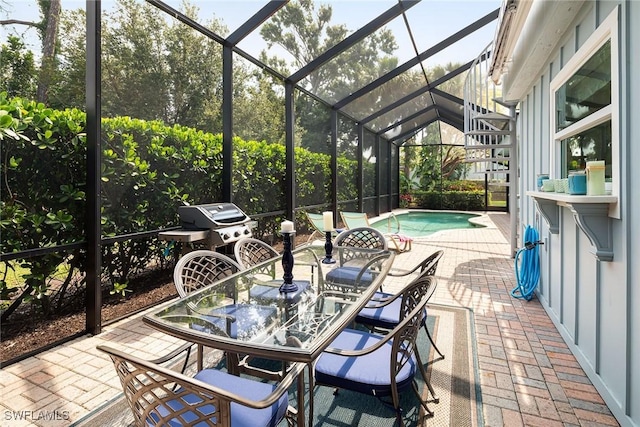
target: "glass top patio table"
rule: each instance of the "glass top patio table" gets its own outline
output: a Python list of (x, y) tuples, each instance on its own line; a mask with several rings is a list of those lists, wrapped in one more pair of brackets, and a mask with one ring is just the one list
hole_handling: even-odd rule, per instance
[[(390, 251), (335, 246), (333, 253), (336, 262), (332, 264), (323, 263), (324, 247), (310, 245), (294, 249), (293, 283), (298, 286), (298, 291), (283, 293), (278, 289), (283, 283), (282, 255), (251, 268), (242, 271), (195, 292), (182, 299), (172, 301), (144, 316), (143, 321), (150, 326), (187, 341), (230, 352), (255, 356), (286, 362), (313, 362), (332, 341), (354, 318), (381, 285), (393, 262), (394, 253)], [(342, 269), (348, 270), (350, 275), (346, 278), (339, 274)]]

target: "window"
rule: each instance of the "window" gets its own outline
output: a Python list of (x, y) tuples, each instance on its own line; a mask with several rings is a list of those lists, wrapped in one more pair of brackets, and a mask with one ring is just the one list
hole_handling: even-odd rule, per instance
[[(616, 8), (593, 33), (551, 82), (551, 125), (553, 146), (551, 152), (551, 169), (558, 177), (567, 177), (570, 170), (584, 169), (587, 161), (605, 160), (605, 178), (612, 183), (612, 195), (619, 196), (619, 138), (618, 63), (618, 9)], [(619, 217), (619, 204), (616, 204), (610, 214), (615, 217)]]
[(556, 92), (556, 109), (558, 113), (558, 119), (556, 125), (556, 131), (560, 131), (611, 104), (611, 43), (608, 39), (605, 44), (562, 85)]
[(596, 160), (605, 160), (605, 165), (609, 165), (605, 168), (605, 179), (612, 179), (611, 172), (612, 157), (611, 140), (611, 120), (604, 122), (604, 123), (562, 140), (562, 176), (567, 177), (570, 170), (584, 170), (586, 167), (586, 162)]

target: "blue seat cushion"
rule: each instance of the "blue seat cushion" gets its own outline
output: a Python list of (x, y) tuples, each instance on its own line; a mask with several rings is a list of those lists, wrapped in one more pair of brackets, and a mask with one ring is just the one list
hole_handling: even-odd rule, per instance
[[(276, 386), (271, 384), (263, 383), (236, 376), (214, 369), (206, 369), (195, 375), (196, 379), (254, 401), (258, 401), (263, 399), (273, 392)], [(233, 401), (230, 406), (231, 416), (231, 426), (236, 427), (253, 427), (264, 426), (275, 427), (285, 416), (288, 405), (288, 394), (286, 391), (276, 403), (269, 407), (262, 409), (249, 408)], [(203, 400), (195, 394), (189, 394), (180, 398), (176, 398), (156, 407), (155, 411), (163, 417), (171, 412), (164, 406), (166, 405), (174, 411), (182, 410), (186, 404), (199, 405)], [(198, 418), (194, 412), (188, 411), (181, 414), (164, 425), (175, 426), (193, 425), (198, 426), (206, 423), (193, 424)], [(211, 404), (201, 406), (194, 406), (193, 410), (205, 415), (213, 414), (216, 408)], [(152, 411), (148, 420), (147, 425), (156, 425), (159, 419)]]
[[(363, 308), (356, 317), (355, 322), (377, 328), (388, 329), (393, 329), (399, 323), (402, 300), (402, 298), (398, 297), (390, 303), (378, 308)], [(382, 305), (382, 301), (377, 301), (395, 296), (392, 294), (380, 292), (376, 292), (374, 295), (372, 300), (367, 305), (371, 306)], [(426, 321), (426, 309), (425, 307), (422, 324)]]
[[(317, 383), (381, 397), (391, 395), (390, 367), (392, 350), (392, 341), (390, 340), (378, 349), (365, 355), (354, 357), (349, 357), (325, 352), (319, 357), (315, 367), (315, 377)], [(367, 348), (384, 339), (384, 337), (359, 330), (345, 329), (329, 346), (345, 350), (359, 350)], [(413, 356), (399, 371), (396, 376), (397, 388), (399, 392), (410, 386), (416, 371), (416, 362)]]
[[(277, 307), (259, 305), (245, 304), (231, 304), (223, 307), (216, 308), (210, 311), (210, 315), (206, 316), (207, 321), (212, 323), (227, 333), (232, 338), (238, 338), (244, 340), (251, 338), (267, 328), (277, 313)], [(229, 323), (229, 330), (227, 330), (227, 318), (215, 316), (218, 315), (226, 315), (233, 316), (236, 320)], [(190, 326), (196, 330), (206, 330), (205, 326), (193, 324)]]
[(338, 267), (328, 272), (325, 279), (330, 282), (348, 285), (351, 286), (362, 285), (366, 286), (372, 283), (374, 279), (373, 275), (368, 271), (363, 273), (358, 283), (358, 276), (363, 269), (359, 267), (344, 266)]

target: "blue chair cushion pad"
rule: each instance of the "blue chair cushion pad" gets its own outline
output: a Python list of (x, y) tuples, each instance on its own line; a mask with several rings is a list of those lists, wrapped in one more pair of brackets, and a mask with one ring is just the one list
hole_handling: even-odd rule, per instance
[(362, 285), (366, 286), (372, 283), (374, 279), (373, 275), (369, 272), (364, 272), (360, 278), (358, 283), (358, 276), (363, 269), (359, 267), (343, 266), (342, 267), (338, 267), (328, 272), (325, 279), (330, 282), (348, 285), (351, 286)]
[[(263, 399), (273, 392), (276, 386), (271, 384), (263, 383), (236, 376), (214, 369), (206, 369), (195, 375), (196, 379), (236, 394), (248, 399), (258, 401)], [(249, 408), (233, 401), (230, 406), (231, 426), (236, 427), (256, 427), (261, 426), (275, 427), (285, 416), (288, 405), (288, 393), (285, 392), (275, 404), (270, 407), (262, 409)], [(178, 399), (170, 400), (165, 404), (175, 411), (180, 410), (184, 407), (184, 403), (191, 405), (198, 405), (203, 400), (198, 396), (192, 393)], [(190, 425), (198, 418), (193, 412), (188, 411), (169, 421), (168, 426), (179, 426)], [(193, 409), (205, 415), (214, 413), (215, 409), (212, 404), (196, 406)], [(170, 412), (164, 405), (160, 405), (154, 409), (162, 416), (166, 416)], [(147, 420), (147, 425), (154, 425), (157, 420), (152, 411), (150, 416), (156, 420)], [(197, 426), (205, 423), (195, 424)]]
[[(377, 328), (388, 329), (393, 329), (399, 323), (402, 298), (398, 296), (395, 300), (388, 304), (378, 308), (363, 308), (358, 314), (355, 319), (356, 323), (367, 325)], [(373, 300), (366, 305), (374, 306), (383, 304), (381, 301), (377, 301), (395, 296), (392, 294), (380, 292), (376, 292), (373, 297)], [(422, 324), (426, 321), (427, 314), (425, 308)]]
[[(381, 397), (391, 395), (391, 388), (390, 369), (392, 349), (392, 341), (390, 340), (378, 349), (365, 355), (354, 357), (349, 357), (325, 352), (319, 357), (315, 367), (315, 377), (317, 383)], [(359, 350), (367, 348), (384, 339), (384, 337), (359, 330), (346, 329), (328, 346), (345, 350)], [(410, 386), (416, 371), (416, 361), (413, 356), (400, 370), (396, 376), (397, 388), (399, 392)]]

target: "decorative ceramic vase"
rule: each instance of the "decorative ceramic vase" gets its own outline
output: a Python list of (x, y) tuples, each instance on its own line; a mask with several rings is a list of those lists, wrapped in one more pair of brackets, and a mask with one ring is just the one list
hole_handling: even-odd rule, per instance
[(544, 192), (553, 192), (554, 190), (554, 181), (550, 179), (548, 179), (542, 181), (543, 189)]
[(544, 191), (543, 188), (543, 181), (550, 179), (548, 174), (538, 174), (537, 177), (536, 182), (536, 186), (538, 191)]

